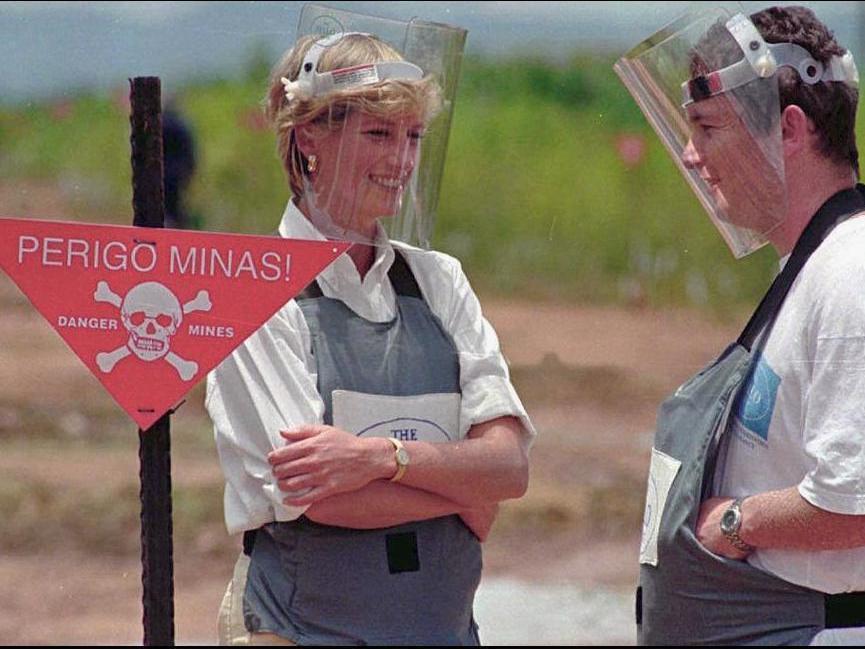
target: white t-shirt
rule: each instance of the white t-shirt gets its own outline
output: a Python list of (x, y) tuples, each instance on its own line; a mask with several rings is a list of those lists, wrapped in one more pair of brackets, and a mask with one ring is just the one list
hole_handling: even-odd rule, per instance
[[(837, 226), (810, 258), (792, 286), (762, 353), (750, 384), (742, 387), (747, 396), (732, 417), (727, 460), (716, 484), (720, 495), (739, 497), (796, 486), (804, 499), (822, 509), (841, 514), (865, 515), (865, 218), (856, 217)], [(797, 584), (828, 593), (865, 591), (865, 547), (835, 551), (804, 551), (759, 549), (748, 559), (753, 565)]]
[[(268, 452), (285, 444), (278, 431), (304, 424), (321, 424), (325, 406), (317, 390), (316, 364), (312, 357), (310, 333), (300, 307), (292, 299), (208, 376), (205, 405), (214, 423), (216, 444), (226, 481), (224, 510), (229, 534), (257, 528), (269, 522), (296, 519), (306, 508), (287, 507), (267, 461)], [(316, 279), (325, 297), (339, 299), (363, 319), (386, 323), (396, 315), (396, 298), (387, 274), (394, 259), (393, 246), (398, 246), (412, 271), (428, 305), (454, 340), (459, 358), (461, 392), (458, 435), (463, 438), (471, 426), (503, 416), (518, 416), (527, 435), (534, 436), (535, 431), (510, 381), (508, 368), (494, 330), (482, 315), (480, 305), (456, 259), (438, 252), (423, 250), (395, 242), (391, 245), (380, 231), (376, 259), (362, 281), (349, 255), (342, 255)], [(324, 238), (290, 201), (278, 230), (283, 237), (320, 240)]]

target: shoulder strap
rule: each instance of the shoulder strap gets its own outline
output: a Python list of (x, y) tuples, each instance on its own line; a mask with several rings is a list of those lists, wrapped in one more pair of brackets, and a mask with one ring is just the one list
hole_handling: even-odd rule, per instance
[(423, 299), (419, 286), (413, 273), (401, 252), (395, 248), (395, 256), (394, 261), (388, 273), (395, 292), (398, 295)]
[(297, 301), (312, 299), (322, 297), (323, 295), (322, 291), (316, 279), (309, 284), (299, 293), (293, 298)]
[[(395, 257), (391, 267), (388, 272), (388, 276), (397, 295), (422, 299), (423, 297), (414, 275), (400, 250), (394, 249)], [(302, 300), (318, 298), (324, 296), (317, 280), (314, 280), (296, 296), (294, 300)]]
[(865, 186), (859, 184), (853, 189), (844, 190), (835, 194), (821, 206), (799, 238), (783, 270), (775, 279), (738, 339), (738, 343), (750, 351), (762, 331), (772, 325), (793, 283), (810, 256), (819, 246), (834, 227), (856, 213), (865, 210)]

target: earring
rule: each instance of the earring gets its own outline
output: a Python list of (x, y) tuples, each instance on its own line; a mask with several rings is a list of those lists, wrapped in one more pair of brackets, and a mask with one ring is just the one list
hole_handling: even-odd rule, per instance
[(316, 172), (318, 162), (317, 157), (314, 153), (308, 156), (307, 166), (308, 174), (312, 174)]

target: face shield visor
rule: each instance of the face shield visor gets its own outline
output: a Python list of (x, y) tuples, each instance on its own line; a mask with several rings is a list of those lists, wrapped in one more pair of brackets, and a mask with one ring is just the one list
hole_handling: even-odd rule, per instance
[(382, 243), (381, 228), (391, 238), (428, 248), (435, 218), (457, 81), (466, 34), (465, 30), (422, 21), (400, 22), (310, 5), (302, 11), (297, 37), (313, 39), (294, 78), (282, 77), (287, 105), (294, 116), (292, 129), (295, 202), (325, 237), (369, 244)]
[(834, 81), (859, 83), (851, 54), (833, 58), (827, 66), (817, 61), (803, 48), (791, 43), (767, 44), (749, 18), (717, 9), (683, 17), (637, 45), (617, 62), (614, 68), (673, 157), (737, 259), (765, 245), (771, 232), (781, 224), (788, 213), (781, 131), (777, 72), (783, 65), (793, 68), (807, 84)]

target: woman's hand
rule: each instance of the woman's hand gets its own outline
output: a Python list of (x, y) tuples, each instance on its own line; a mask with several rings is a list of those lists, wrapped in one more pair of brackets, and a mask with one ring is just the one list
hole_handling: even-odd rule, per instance
[(279, 432), (288, 444), (269, 453), (268, 458), (280, 490), (293, 494), (284, 499), (284, 503), (291, 506), (305, 506), (335, 494), (357, 490), (378, 479), (391, 477), (396, 468), (393, 458), (393, 445), (385, 438), (361, 438), (334, 427), (322, 425), (309, 425)]
[(473, 532), (480, 542), (484, 542), (487, 538), (493, 525), (499, 509), (499, 504), (491, 504), (460, 512), (459, 516), (468, 528)]

